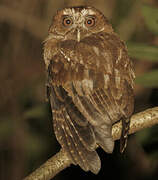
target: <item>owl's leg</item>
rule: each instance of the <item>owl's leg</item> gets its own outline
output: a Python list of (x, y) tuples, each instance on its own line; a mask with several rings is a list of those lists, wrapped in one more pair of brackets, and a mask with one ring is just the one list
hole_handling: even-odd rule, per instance
[(130, 125), (130, 118), (127, 118), (123, 117), (121, 121), (122, 123), (122, 131), (120, 141), (120, 152), (123, 153), (127, 145), (128, 134)]
[(48, 69), (46, 73), (46, 81), (45, 85), (46, 95), (46, 101), (48, 102), (50, 100), (51, 88), (50, 86), (52, 77), (52, 73), (51, 69), (52, 65), (52, 61), (50, 61), (50, 63), (48, 67)]

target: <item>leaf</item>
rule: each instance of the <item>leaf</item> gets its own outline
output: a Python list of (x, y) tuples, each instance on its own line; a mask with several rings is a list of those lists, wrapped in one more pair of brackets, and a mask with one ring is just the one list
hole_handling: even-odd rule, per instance
[(140, 59), (151, 61), (158, 61), (158, 46), (154, 46), (141, 43), (132, 42), (128, 42), (127, 44), (129, 55), (130, 57)]
[(49, 144), (47, 140), (48, 139), (46, 139), (42, 136), (38, 134), (36, 134), (33, 132), (32, 132), (28, 135), (27, 136), (27, 137), (25, 141), (25, 149), (27, 153), (28, 156), (32, 157), (32, 158), (36, 156), (37, 157), (39, 157), (42, 153), (47, 151), (49, 148)]
[(149, 29), (149, 30), (158, 35), (158, 8), (151, 6), (147, 5), (143, 5), (142, 8), (142, 14), (144, 17), (145, 23)]
[(12, 119), (11, 120), (9, 116), (8, 118), (1, 117), (0, 122), (0, 141), (2, 141), (3, 139), (3, 141), (8, 139), (9, 138), (14, 134), (15, 127), (13, 122)]
[(42, 118), (46, 117), (46, 109), (45, 105), (40, 105), (33, 107), (33, 108), (28, 110), (24, 113), (24, 117), (27, 118)]
[(154, 70), (150, 72), (149, 72), (137, 77), (135, 82), (138, 84), (142, 85), (146, 87), (151, 87), (149, 88), (154, 87), (158, 87), (158, 70)]

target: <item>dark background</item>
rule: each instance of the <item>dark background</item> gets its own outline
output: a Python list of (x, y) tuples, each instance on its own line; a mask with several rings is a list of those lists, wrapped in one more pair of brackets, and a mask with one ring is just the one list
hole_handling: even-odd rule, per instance
[[(1, 0), (0, 3), (0, 180), (20, 180), (38, 167), (53, 155), (59, 151), (60, 147), (56, 140), (53, 132), (50, 106), (45, 100), (45, 68), (43, 60), (43, 40), (46, 38), (48, 29), (51, 23), (52, 16), (55, 14), (56, 10), (68, 6), (88, 4), (97, 8), (106, 15), (121, 38), (127, 42), (129, 54), (134, 63), (135, 72), (137, 76), (135, 90), (136, 101), (135, 104), (135, 113), (158, 105), (158, 8), (158, 0), (152, 0), (87, 0), (83, 1), (71, 0), (64, 0)], [(111, 155), (107, 154), (100, 149), (97, 150), (102, 160), (102, 168), (97, 176), (89, 172), (84, 172), (78, 167), (72, 166), (59, 173), (54, 179), (59, 180), (79, 178), (78, 179), (86, 178), (95, 179), (105, 179), (138, 180), (153, 180), (158, 179), (158, 126), (154, 126), (137, 133), (129, 137), (128, 146), (125, 153), (122, 156), (119, 152), (119, 141), (116, 141), (114, 153)]]

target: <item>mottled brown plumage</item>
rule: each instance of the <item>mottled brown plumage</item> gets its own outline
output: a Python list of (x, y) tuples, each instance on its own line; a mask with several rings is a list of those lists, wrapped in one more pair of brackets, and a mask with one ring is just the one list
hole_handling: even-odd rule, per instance
[(73, 163), (79, 165), (83, 170), (87, 171), (89, 170), (94, 173), (98, 173), (100, 169), (100, 160), (95, 150), (97, 145), (101, 146), (107, 153), (112, 153), (114, 146), (114, 142), (111, 133), (112, 125), (117, 121), (122, 120), (123, 127), (121, 141), (120, 150), (123, 151), (126, 145), (128, 129), (129, 127), (129, 119), (133, 111), (133, 104), (134, 100), (133, 91), (133, 85), (134, 75), (130, 59), (129, 59), (125, 45), (115, 33), (105, 17), (97, 9), (90, 7), (74, 7), (70, 8), (66, 8), (57, 12), (53, 19), (53, 22), (50, 28), (48, 37), (45, 41), (44, 48), (44, 58), (48, 75), (48, 83), (47, 81), (48, 94), (52, 108), (54, 129), (57, 139), (61, 145), (72, 159)]

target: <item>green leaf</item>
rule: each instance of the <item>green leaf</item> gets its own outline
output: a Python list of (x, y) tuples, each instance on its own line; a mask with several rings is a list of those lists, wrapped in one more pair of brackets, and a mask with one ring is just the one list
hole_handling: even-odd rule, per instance
[(46, 106), (44, 105), (38, 105), (40, 106), (36, 106), (31, 109), (28, 110), (24, 113), (24, 117), (27, 118), (42, 118), (46, 117)]
[(27, 155), (31, 157), (39, 157), (42, 153), (47, 151), (49, 147), (49, 144), (47, 140), (42, 136), (38, 134), (33, 134), (35, 133), (31, 132), (30, 133), (25, 140), (25, 150), (27, 151)]
[(137, 77), (135, 82), (138, 84), (142, 85), (146, 87), (151, 87), (149, 88), (154, 87), (158, 87), (158, 70), (154, 70), (150, 72), (149, 72)]
[(141, 43), (132, 42), (128, 42), (127, 44), (129, 55), (130, 57), (144, 60), (153, 61), (158, 61), (158, 46), (154, 46)]
[(143, 5), (142, 8), (142, 14), (144, 17), (145, 23), (149, 29), (151, 31), (156, 34), (158, 34), (158, 8), (151, 6), (147, 5)]
[(11, 120), (9, 116), (8, 118), (1, 117), (0, 122), (0, 141), (5, 140), (6, 140), (15, 133), (14, 132), (15, 129), (14, 124), (12, 120), (12, 118)]

